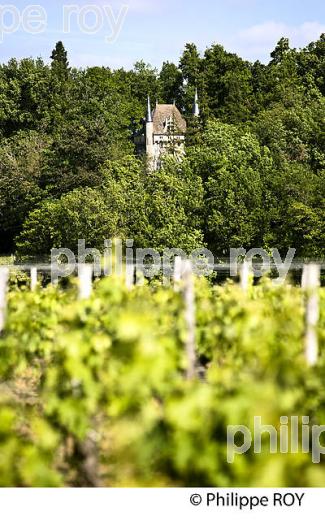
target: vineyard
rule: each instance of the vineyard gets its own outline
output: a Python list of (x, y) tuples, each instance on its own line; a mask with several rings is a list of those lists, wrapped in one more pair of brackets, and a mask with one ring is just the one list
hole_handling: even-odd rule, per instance
[(23, 278), (11, 277), (7, 300), (6, 322), (0, 338), (0, 486), (325, 486), (324, 461), (313, 465), (310, 453), (269, 454), (268, 437), (263, 438), (262, 454), (254, 454), (251, 449), (244, 455), (236, 455), (233, 464), (227, 464), (227, 426), (240, 424), (252, 428), (254, 416), (261, 416), (263, 423), (279, 427), (280, 416), (309, 416), (311, 424), (325, 424), (325, 289), (319, 289), (320, 317), (317, 327), (319, 358), (315, 367), (306, 363), (304, 351), (306, 294), (301, 288), (287, 284), (278, 287), (267, 277), (245, 291), (232, 281), (215, 287), (205, 278), (195, 278), (195, 374), (188, 378), (186, 303), (180, 282), (179, 290), (161, 285), (158, 281), (128, 288), (122, 278), (112, 276), (95, 281), (90, 298), (78, 299), (77, 282), (72, 278), (64, 288), (51, 285), (31, 291)]

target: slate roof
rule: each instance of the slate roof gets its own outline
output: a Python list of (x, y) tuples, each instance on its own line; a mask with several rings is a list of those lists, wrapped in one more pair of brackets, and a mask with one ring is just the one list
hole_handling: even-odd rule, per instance
[(153, 121), (153, 128), (154, 134), (164, 134), (168, 133), (166, 126), (166, 120), (172, 117), (175, 124), (175, 133), (182, 135), (186, 133), (186, 122), (185, 120), (176, 106), (172, 104), (157, 104), (154, 110), (152, 115)]

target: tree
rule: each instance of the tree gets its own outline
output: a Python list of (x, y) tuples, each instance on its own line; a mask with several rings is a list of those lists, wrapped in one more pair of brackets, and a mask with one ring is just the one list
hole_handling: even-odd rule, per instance
[(202, 235), (199, 229), (200, 213), (203, 193), (201, 179), (193, 176), (187, 163), (181, 164), (173, 160), (167, 160), (163, 170), (148, 175), (143, 164), (129, 155), (118, 161), (108, 162), (103, 168), (103, 181), (101, 186), (96, 188), (78, 189), (64, 195), (60, 199), (46, 200), (30, 213), (16, 242), (17, 253), (21, 256), (30, 256), (49, 255), (52, 247), (67, 247), (76, 252), (79, 239), (84, 239), (89, 246), (103, 249), (105, 239), (119, 238), (133, 240), (135, 247), (154, 247), (160, 249), (175, 247), (180, 247), (190, 251), (203, 244)]
[(71, 83), (65, 99), (66, 107), (53, 131), (53, 143), (49, 151), (47, 167), (43, 173), (42, 182), (54, 196), (59, 196), (64, 193), (83, 186), (93, 187), (100, 185), (102, 180), (101, 167), (107, 160), (119, 159), (133, 151), (133, 145), (131, 141), (130, 121), (133, 113), (131, 103), (120, 94), (109, 73), (104, 69), (100, 72), (96, 69), (89, 69), (84, 72), (79, 72)]
[(297, 54), (297, 60), (299, 75), (309, 91), (316, 89), (316, 93), (320, 92), (324, 97), (325, 93), (325, 33), (323, 33), (317, 41), (309, 44)]
[(41, 132), (50, 132), (51, 106), (51, 77), (50, 70), (41, 59), (34, 60), (30, 59), (23, 59), (19, 62), (13, 58), (5, 65), (0, 65), (0, 136), (9, 137), (22, 130), (37, 130)]
[(17, 253), (22, 256), (30, 256), (49, 255), (52, 247), (66, 247), (77, 253), (78, 239), (84, 239), (89, 246), (102, 250), (104, 246), (104, 241), (115, 237), (133, 239), (140, 247), (145, 245), (146, 235), (148, 225), (146, 213), (147, 204), (144, 186), (144, 170), (140, 162), (131, 157), (125, 157), (122, 161), (107, 163), (103, 169), (103, 182), (101, 186), (96, 188), (76, 189), (64, 195), (59, 199), (46, 200), (26, 218), (22, 232), (18, 237), (16, 243)]
[(110, 161), (105, 164), (103, 168), (103, 179), (102, 192), (109, 211), (116, 214), (117, 224), (115, 235), (121, 238), (134, 240), (134, 245), (138, 247), (150, 247), (148, 239), (149, 237), (150, 221), (148, 215), (148, 211), (150, 207), (150, 200), (148, 199), (147, 186), (148, 181), (145, 166), (140, 160), (130, 155), (114, 161)]
[(153, 100), (157, 99), (158, 93), (158, 84), (157, 79), (158, 75), (158, 71), (150, 65), (141, 60), (141, 61), (136, 62), (130, 75), (131, 85), (131, 96), (137, 99), (142, 105), (144, 111), (146, 106), (147, 98), (148, 94)]
[(203, 141), (201, 145), (194, 147), (189, 151), (189, 159), (195, 174), (200, 176), (204, 182), (204, 233), (209, 248), (214, 252), (220, 255), (228, 254), (231, 247), (243, 247), (248, 248), (253, 246), (262, 247), (260, 240), (262, 205), (262, 178), (266, 171), (271, 165), (269, 156), (260, 146), (255, 136), (248, 132), (241, 131), (233, 125), (229, 125), (218, 122), (214, 122), (209, 124), (203, 136)]
[[(72, 243), (64, 222), (64, 212), (69, 204), (75, 209), (69, 213), (69, 224), (73, 233), (81, 231), (93, 241), (97, 237), (85, 226), (91, 206), (98, 212), (107, 232), (134, 238), (139, 246), (156, 244), (159, 249), (180, 241), (187, 248), (204, 240), (220, 254), (232, 245), (278, 247), (296, 246), (302, 254), (320, 254), (323, 237), (322, 186), (325, 165), (324, 102), (325, 36), (299, 50), (290, 48), (287, 38), (281, 39), (272, 53), (270, 64), (249, 63), (215, 43), (201, 56), (195, 44), (187, 43), (178, 65), (165, 61), (160, 72), (140, 60), (131, 70), (91, 67), (84, 70), (70, 69), (67, 53), (62, 42), (57, 43), (48, 66), (40, 59), (11, 60), (0, 67), (0, 218), (2, 249), (10, 252), (14, 241), (23, 229), (35, 237), (27, 240), (33, 250), (48, 251), (50, 243)], [(186, 140), (187, 158), (181, 163), (174, 159), (166, 159), (161, 170), (147, 174), (141, 162), (135, 160), (132, 136), (135, 130), (142, 128), (147, 95), (170, 104), (175, 100), (189, 122)], [(193, 118), (191, 114), (195, 88), (198, 89), (201, 118)], [(175, 129), (171, 128), (172, 142), (169, 150), (173, 156), (177, 144)], [(101, 226), (89, 217), (101, 240)], [(85, 217), (78, 216), (77, 204), (84, 208)], [(92, 203), (88, 204), (84, 197), (84, 190)], [(44, 222), (36, 225), (44, 211)], [(54, 229), (49, 236), (47, 229)]]
[(186, 251), (190, 252), (203, 245), (204, 241), (202, 232), (200, 228), (203, 199), (203, 189), (201, 177), (193, 174), (189, 161), (185, 160), (181, 163), (170, 157), (166, 157), (161, 170), (150, 173), (146, 183), (146, 190), (148, 194), (148, 219), (150, 223), (149, 242), (150, 246), (161, 250), (165, 248), (181, 248)]
[(90, 188), (81, 190), (75, 190), (65, 195), (59, 200), (46, 200), (36, 209), (32, 211), (26, 220), (22, 232), (18, 237), (16, 243), (16, 251), (19, 256), (44, 256), (49, 257), (52, 247), (68, 248), (77, 254), (79, 238), (85, 240), (88, 245), (102, 250), (104, 246), (104, 240), (116, 236), (118, 215), (108, 208), (103, 194), (98, 190)]
[(237, 123), (248, 120), (251, 115), (251, 111), (253, 107), (253, 95), (252, 72), (249, 64), (234, 54), (226, 52), (221, 45), (214, 45), (206, 50), (202, 67), (202, 73), (204, 77), (204, 86), (203, 90), (207, 99), (206, 104), (208, 104), (208, 113), (225, 121), (231, 123)]
[(203, 72), (204, 68), (204, 62), (201, 57), (195, 44), (189, 43), (185, 45), (185, 49), (180, 59), (179, 68), (181, 70), (183, 79), (183, 104), (185, 111), (188, 116), (192, 113), (193, 102), (196, 88), (198, 88), (200, 93), (200, 105), (201, 115), (204, 119), (208, 114), (208, 109), (206, 101), (204, 85), (204, 76)]
[(178, 107), (181, 108), (183, 107), (183, 83), (182, 74), (175, 64), (168, 62), (164, 62), (161, 69), (159, 77), (159, 98), (165, 103), (171, 103), (175, 102)]
[(197, 145), (201, 143), (203, 134), (204, 126), (201, 115), (199, 117), (191, 115), (187, 117), (186, 143), (186, 147), (189, 147)]
[(67, 56), (67, 52), (62, 42), (63, 41), (59, 41), (52, 52), (51, 57), (52, 62), (51, 65), (52, 70), (57, 76), (61, 81), (67, 80), (70, 72), (68, 59)]
[(195, 44), (191, 43), (187, 43), (184, 50), (179, 63), (179, 67), (182, 72), (183, 78), (188, 84), (195, 85), (198, 81), (200, 72), (201, 64), (201, 58), (197, 48)]
[(288, 54), (290, 51), (289, 39), (287, 38), (281, 38), (277, 44), (274, 50), (274, 51), (271, 52), (271, 56), (272, 60), (270, 64), (272, 65), (276, 65), (281, 63)]
[(322, 257), (325, 241), (325, 230), (324, 226), (325, 216), (325, 210), (324, 171), (316, 174), (304, 163), (287, 162), (280, 168), (268, 172), (263, 179), (263, 186), (265, 205), (263, 210), (269, 214), (268, 225), (264, 225), (264, 243), (266, 247), (271, 248), (275, 247), (285, 254), (289, 248), (296, 248), (296, 256), (305, 257)]
[(0, 151), (0, 244), (1, 251), (6, 253), (11, 251), (15, 237), (20, 231), (27, 214), (47, 195), (40, 187), (40, 180), (44, 163), (49, 140), (44, 136), (39, 134), (34, 131), (28, 132), (21, 132), (17, 134), (9, 139), (2, 141)]
[(325, 167), (324, 142), (323, 122), (325, 115), (325, 103), (324, 99), (310, 100), (307, 104), (303, 98), (297, 98), (295, 103), (287, 108), (280, 102), (273, 104), (272, 108), (260, 111), (252, 125), (253, 130), (257, 135), (261, 144), (267, 146), (270, 150), (277, 167), (283, 168), (284, 163), (290, 161), (301, 162), (309, 165), (316, 171)]

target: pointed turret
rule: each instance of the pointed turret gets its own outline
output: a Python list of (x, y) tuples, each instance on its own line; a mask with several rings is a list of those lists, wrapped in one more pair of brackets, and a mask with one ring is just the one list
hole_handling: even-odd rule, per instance
[(146, 155), (147, 153), (149, 167), (152, 168), (152, 166), (154, 158), (154, 130), (152, 114), (151, 107), (150, 98), (148, 95), (147, 104), (146, 127)]
[(192, 112), (194, 117), (199, 117), (200, 113), (199, 105), (198, 100), (198, 91), (196, 87), (195, 93), (195, 97), (193, 105), (193, 110)]
[(148, 123), (152, 123), (152, 117), (151, 106), (150, 97), (148, 94), (147, 103), (147, 111), (146, 122)]

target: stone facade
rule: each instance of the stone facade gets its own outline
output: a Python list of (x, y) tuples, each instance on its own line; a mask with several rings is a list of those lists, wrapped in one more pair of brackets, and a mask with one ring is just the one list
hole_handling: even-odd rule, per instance
[[(186, 122), (175, 104), (157, 104), (153, 112), (151, 109), (150, 98), (148, 98), (147, 114), (144, 127), (142, 132), (138, 132), (134, 137), (134, 141), (139, 155), (146, 154), (150, 168), (155, 170), (160, 168), (162, 157), (167, 154), (172, 155), (180, 161), (185, 153)], [(196, 93), (195, 101), (193, 107), (193, 115), (198, 116), (199, 112)]]

